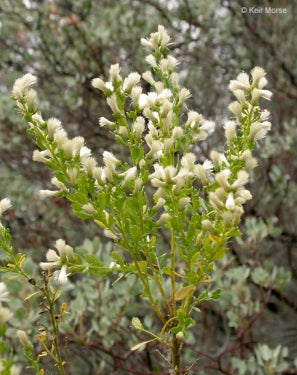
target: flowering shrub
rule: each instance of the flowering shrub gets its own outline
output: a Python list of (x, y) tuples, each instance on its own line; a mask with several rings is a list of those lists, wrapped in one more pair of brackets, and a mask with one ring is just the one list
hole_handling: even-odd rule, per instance
[[(45, 261), (39, 264), (44, 272), (43, 287), (23, 271), (24, 254), (14, 254), (8, 229), (1, 226), (1, 248), (6, 254), (8, 263), (2, 269), (25, 277), (45, 300), (53, 331), (39, 333), (38, 340), (44, 352), (56, 362), (60, 374), (66, 373), (61, 355), (58, 335), (59, 325), (66, 310), (66, 304), (61, 305), (57, 319), (55, 303), (60, 295), (60, 288), (72, 274), (89, 272), (98, 276), (116, 272), (120, 276), (134, 274), (142, 288), (141, 297), (147, 301), (162, 326), (158, 332), (148, 330), (137, 316), (131, 320), (135, 330), (148, 334), (149, 339), (133, 346), (134, 351), (153, 341), (157, 341), (172, 354), (166, 360), (172, 374), (188, 373), (190, 367), (185, 368), (181, 360), (183, 343), (187, 340), (190, 328), (195, 322), (195, 316), (202, 301), (220, 298), (220, 290), (201, 289), (202, 285), (211, 283), (214, 263), (225, 255), (229, 238), (240, 236), (239, 226), (244, 204), (253, 197), (246, 187), (249, 181), (249, 171), (256, 167), (258, 161), (251, 155), (256, 142), (265, 136), (270, 129), (269, 112), (260, 108), (259, 99), (271, 99), (271, 92), (264, 89), (267, 83), (264, 70), (257, 66), (249, 74), (241, 73), (228, 85), (237, 100), (228, 105), (233, 117), (224, 124), (226, 140), (224, 152), (212, 151), (208, 160), (199, 159), (199, 143), (207, 138), (214, 130), (214, 124), (204, 119), (199, 113), (188, 109), (185, 103), (190, 96), (189, 90), (180, 86), (176, 68), (178, 63), (168, 50), (170, 38), (163, 27), (159, 26), (158, 31), (140, 43), (151, 52), (145, 59), (151, 68), (141, 75), (133, 72), (123, 79), (118, 63), (110, 67), (108, 83), (96, 77), (91, 84), (104, 94), (113, 116), (99, 119), (100, 126), (109, 128), (118, 144), (128, 150), (128, 157), (124, 159), (107, 151), (103, 151), (103, 164), (99, 165), (82, 137), (69, 138), (60, 121), (56, 118), (44, 119), (36, 106), (36, 91), (30, 87), (38, 80), (30, 73), (16, 80), (13, 89), (13, 99), (29, 126), (28, 131), (38, 147), (33, 154), (33, 160), (43, 163), (52, 171), (54, 190), (41, 190), (42, 196), (54, 196), (68, 199), (77, 218), (93, 220), (114, 243), (113, 262), (104, 264), (92, 254), (78, 254), (62, 239), (56, 240), (55, 249), (48, 250)], [(43, 370), (39, 368), (39, 358), (34, 357), (32, 345), (21, 331), (18, 335), (24, 347), (27, 357), (36, 373), (41, 374)], [(11, 204), (5, 197), (0, 204), (0, 216)], [(150, 92), (144, 92), (140, 84), (141, 78), (150, 85)], [(165, 242), (159, 235), (165, 233)], [(52, 275), (57, 284), (51, 282)]]

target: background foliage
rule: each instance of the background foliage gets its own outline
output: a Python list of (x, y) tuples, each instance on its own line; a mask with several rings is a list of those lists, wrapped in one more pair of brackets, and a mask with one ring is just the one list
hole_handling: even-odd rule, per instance
[[(5, 218), (12, 231), (15, 247), (30, 254), (34, 262), (28, 261), (27, 267), (37, 274), (35, 263), (44, 258), (45, 251), (59, 236), (84, 251), (107, 257), (111, 249), (93, 223), (77, 221), (71, 213), (67, 203), (53, 198), (44, 200), (38, 196), (39, 189), (50, 188), (48, 174), (41, 164), (31, 162), (33, 147), (22, 123), (17, 117), (10, 101), (10, 92), (14, 79), (30, 71), (38, 76), (40, 104), (44, 114), (60, 118), (71, 136), (83, 134), (94, 153), (99, 155), (104, 150), (119, 152), (107, 130), (98, 126), (98, 116), (110, 115), (103, 97), (90, 86), (91, 79), (98, 76), (107, 79), (109, 64), (118, 62), (125, 69), (143, 71), (143, 51), (139, 46), (139, 39), (156, 30), (159, 23), (163, 24), (176, 42), (171, 47), (173, 54), (178, 58), (184, 86), (192, 91), (190, 106), (216, 122), (215, 136), (194, 152), (202, 159), (222, 138), (224, 121), (227, 117), (226, 105), (231, 100), (227, 93), (228, 82), (242, 70), (249, 70), (256, 65), (263, 66), (268, 73), (269, 87), (274, 93), (270, 108), (273, 127), (270, 135), (261, 146), (261, 162), (254, 174), (252, 188), (253, 198), (247, 206), (243, 224), (243, 237), (231, 244), (231, 252), (215, 275), (216, 283), (227, 291), (218, 304), (202, 302), (200, 320), (193, 330), (187, 346), (188, 361), (200, 356), (194, 372), (201, 374), (252, 374), (295, 373), (293, 362), (297, 355), (296, 252), (297, 149), (296, 138), (297, 62), (295, 48), (297, 2), (263, 1), (263, 6), (286, 7), (287, 13), (283, 15), (241, 13), (241, 1), (227, 0), (206, 2), (202, 0), (104, 0), (40, 1), (2, 0), (0, 7), (0, 91), (0, 197), (8, 196), (14, 201), (14, 210), (8, 212)], [(130, 348), (135, 344), (129, 318), (135, 315), (143, 317), (148, 327), (154, 324), (149, 314), (135, 296), (133, 280), (124, 279), (111, 287), (114, 280), (88, 278), (73, 280), (64, 294), (72, 297), (68, 304), (72, 313), (64, 327), (67, 352), (73, 366), (71, 374), (139, 374), (162, 373), (161, 362), (153, 342), (144, 351), (131, 355)], [(20, 322), (30, 335), (34, 334), (39, 316), (39, 305), (20, 304), (19, 297), (25, 296), (30, 288), (15, 281), (5, 281), (13, 296), (9, 303), (15, 312), (7, 334), (12, 338), (11, 347), (18, 353), (14, 333)], [(263, 344), (276, 348), (279, 344), (288, 348), (286, 360), (292, 370), (269, 371), (266, 363), (287, 353), (280, 351), (271, 353)], [(258, 361), (257, 370), (253, 370), (253, 358)], [(292, 280), (282, 289), (284, 282), (289, 279), (288, 271)], [(260, 6), (252, 0), (249, 6)]]

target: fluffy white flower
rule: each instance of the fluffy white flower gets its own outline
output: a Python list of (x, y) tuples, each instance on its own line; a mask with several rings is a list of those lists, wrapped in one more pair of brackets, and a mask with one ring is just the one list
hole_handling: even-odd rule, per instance
[(9, 293), (7, 290), (6, 284), (4, 282), (0, 282), (0, 303), (3, 302), (4, 302), (8, 301), (8, 297)]
[(154, 56), (150, 54), (151, 55), (146, 56), (145, 61), (150, 65), (153, 67), (157, 67), (157, 62)]
[(0, 216), (2, 216), (2, 215), (5, 211), (11, 207), (11, 201), (7, 198), (5, 198), (0, 201)]
[(31, 74), (32, 73), (27, 73), (29, 74), (26, 74), (22, 77), (17, 79), (14, 84), (12, 92), (13, 96), (18, 100), (20, 100), (23, 96), (26, 89), (37, 82), (37, 77)]
[(270, 100), (272, 96), (272, 92), (268, 90), (263, 90), (256, 88), (255, 87), (252, 91), (252, 102), (256, 102), (262, 97), (268, 100)]
[(235, 206), (234, 196), (233, 198), (233, 193), (229, 193), (227, 197), (226, 203), (225, 205), (228, 210), (234, 210), (236, 205)]
[(224, 154), (222, 153), (218, 153), (217, 151), (213, 150), (212, 149), (210, 156), (212, 161), (215, 168), (218, 169), (219, 169), (224, 163), (227, 167), (229, 164)]
[(38, 150), (34, 150), (32, 158), (34, 162), (35, 161), (45, 163), (50, 160), (51, 156), (51, 153), (47, 150), (40, 151)]
[(104, 92), (105, 92), (107, 88), (105, 82), (100, 78), (97, 78), (93, 79), (91, 83), (93, 87), (98, 89)]
[(227, 139), (227, 142), (229, 142), (234, 138), (236, 137), (236, 122), (234, 121), (227, 121), (224, 126), (226, 139)]
[(228, 107), (229, 110), (238, 117), (240, 117), (241, 113), (242, 105), (237, 101), (233, 101), (235, 102), (230, 103)]
[(83, 157), (81, 160), (82, 165), (85, 170), (86, 170), (89, 175), (91, 175), (93, 174), (93, 170), (96, 168), (97, 164), (96, 160), (92, 157)]
[(54, 268), (61, 268), (54, 272), (54, 276), (59, 283), (60, 284), (64, 284), (67, 280), (67, 264), (73, 260), (73, 248), (65, 243), (65, 241), (61, 239), (58, 239), (55, 244), (55, 246), (58, 252), (52, 249), (49, 249), (46, 254), (47, 262), (41, 262), (40, 267), (44, 270), (50, 270)]
[(131, 92), (132, 88), (138, 84), (140, 80), (140, 76), (138, 73), (134, 72), (132, 72), (126, 77), (123, 83), (123, 87), (124, 91), (128, 92), (129, 93)]
[(211, 172), (213, 169), (213, 163), (209, 160), (205, 160), (202, 165), (202, 166), (206, 173), (207, 172)]
[(137, 174), (137, 168), (135, 167), (131, 167), (133, 168), (130, 168), (126, 171), (125, 172), (120, 174), (119, 176), (124, 177), (123, 183), (122, 181), (123, 186), (127, 185), (128, 183), (136, 178)]
[(17, 336), (21, 344), (24, 348), (28, 348), (31, 347), (32, 349), (32, 344), (29, 340), (27, 335), (25, 331), (21, 330), (17, 330)]
[(265, 77), (266, 73), (262, 67), (257, 66), (252, 69), (251, 74), (253, 80), (253, 84), (256, 85), (257, 85), (260, 80), (264, 77)]
[(113, 153), (106, 151), (104, 151), (103, 154), (103, 159), (105, 164), (107, 165), (111, 164), (109, 165), (115, 166), (119, 164), (120, 163), (119, 159), (116, 158), (113, 154)]
[(144, 130), (145, 126), (145, 120), (142, 116), (138, 116), (135, 121), (132, 125), (132, 128), (135, 133), (136, 138), (139, 139), (141, 136)]
[(47, 123), (48, 137), (51, 139), (53, 139), (55, 132), (59, 129), (61, 129), (61, 121), (55, 118), (50, 118), (49, 120), (48, 118), (46, 125)]
[(182, 157), (181, 162), (182, 167), (186, 169), (188, 171), (193, 171), (196, 158), (195, 154), (192, 153), (188, 153)]
[(58, 270), (54, 271), (53, 275), (56, 280), (57, 280), (60, 285), (62, 285), (66, 283), (68, 279), (67, 276), (67, 266), (65, 265), (63, 265), (60, 270)]
[(149, 39), (141, 38), (141, 44), (145, 47), (146, 47), (150, 48), (154, 50), (158, 50), (160, 46), (165, 47), (169, 42), (170, 38), (165, 29), (164, 26), (160, 25), (158, 27), (158, 31), (154, 33), (151, 34)]
[(119, 73), (120, 73), (120, 68), (119, 64), (114, 64), (110, 66), (109, 75), (110, 73), (110, 80), (113, 84), (122, 81), (122, 79)]
[(101, 127), (106, 126), (114, 126), (115, 124), (114, 122), (110, 121), (104, 117), (100, 117), (99, 119), (99, 123)]
[(229, 88), (231, 91), (238, 90), (247, 90), (250, 86), (249, 78), (248, 74), (244, 73), (240, 73), (236, 78), (236, 80), (231, 80), (230, 85), (229, 83)]
[(232, 188), (238, 188), (243, 186), (248, 183), (249, 179), (249, 174), (244, 170), (238, 171), (237, 178), (232, 185)]
[(230, 183), (229, 185), (228, 179), (231, 173), (232, 172), (228, 169), (224, 169), (224, 170), (216, 174), (215, 178), (218, 183), (226, 190), (228, 190), (230, 187)]
[(120, 113), (120, 110), (117, 103), (117, 99), (115, 95), (116, 94), (113, 94), (106, 99), (107, 103), (111, 109), (113, 113)]
[(260, 122), (256, 122), (252, 123), (250, 128), (249, 139), (257, 141), (258, 140), (264, 138), (270, 129), (271, 127), (271, 123), (267, 121), (261, 123)]
[(13, 315), (11, 311), (7, 308), (3, 307), (0, 305), (0, 326), (1, 326), (5, 323), (10, 319), (11, 319)]

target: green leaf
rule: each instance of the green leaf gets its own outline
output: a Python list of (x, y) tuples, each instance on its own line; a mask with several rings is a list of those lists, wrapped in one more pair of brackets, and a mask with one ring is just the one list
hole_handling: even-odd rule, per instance
[(115, 251), (111, 253), (113, 254), (111, 254), (114, 259), (116, 263), (120, 265), (120, 267), (124, 267), (124, 261), (122, 257), (116, 252)]
[(99, 267), (103, 267), (103, 264), (99, 261), (97, 257), (92, 254), (84, 254), (84, 257), (88, 264), (92, 266)]
[(120, 135), (115, 135), (115, 139), (117, 143), (123, 146), (126, 146), (127, 144), (124, 140)]
[(183, 287), (177, 291), (176, 291), (175, 295), (175, 299), (176, 301), (185, 299), (187, 297), (195, 290), (195, 286), (193, 285), (190, 285)]
[(4, 323), (0, 328), (0, 337), (4, 336), (5, 333), (7, 328), (6, 324)]
[(233, 229), (227, 233), (227, 237), (238, 237), (242, 236), (242, 234), (240, 230), (236, 228), (237, 229)]
[(211, 292), (208, 290), (206, 290), (200, 294), (200, 296), (196, 299), (194, 303), (195, 305), (202, 302), (202, 301), (206, 301), (218, 299), (221, 297), (221, 289), (216, 289), (215, 291)]
[(147, 262), (145, 261), (142, 261), (138, 262), (139, 267), (142, 273), (146, 273), (147, 271)]
[(131, 156), (132, 159), (135, 164), (140, 162), (139, 161), (143, 158), (143, 149), (141, 147), (137, 147), (133, 146), (135, 147), (130, 148)]

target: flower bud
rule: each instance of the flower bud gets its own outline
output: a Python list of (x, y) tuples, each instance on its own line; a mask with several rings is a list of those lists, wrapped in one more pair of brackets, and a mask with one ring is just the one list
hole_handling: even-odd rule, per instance
[(48, 135), (49, 139), (52, 140), (56, 131), (61, 128), (61, 121), (55, 118), (50, 118), (49, 120), (48, 118), (46, 125), (47, 123), (47, 127)]
[(128, 93), (130, 93), (133, 87), (137, 85), (138, 84), (140, 80), (140, 75), (138, 74), (139, 73), (133, 72), (129, 74), (127, 78), (125, 78), (123, 85), (123, 89)]
[(236, 115), (236, 117), (240, 117), (241, 116), (241, 112), (242, 106), (239, 102), (235, 101), (231, 103), (230, 103), (228, 107), (228, 108), (232, 113)]
[(229, 193), (227, 198), (226, 203), (225, 205), (228, 210), (233, 210), (235, 209), (235, 205), (234, 198), (232, 193)]
[(225, 135), (228, 143), (231, 142), (232, 139), (236, 137), (236, 122), (234, 121), (227, 121), (225, 124), (224, 129), (225, 127)]
[(144, 130), (145, 126), (145, 120), (142, 116), (138, 116), (135, 121), (132, 125), (132, 128), (135, 133), (135, 135), (137, 139), (141, 139), (140, 138)]
[(120, 113), (120, 110), (118, 106), (117, 101), (115, 94), (112, 94), (111, 96), (106, 99), (107, 103), (111, 109), (114, 114), (119, 113)]
[(11, 207), (11, 201), (7, 198), (5, 198), (0, 201), (0, 215), (1, 217), (3, 213)]
[(263, 68), (257, 66), (252, 69), (251, 74), (253, 81), (253, 85), (258, 85), (259, 81), (263, 78), (264, 78), (266, 74)]
[(96, 88), (105, 93), (106, 91), (106, 86), (104, 82), (101, 78), (96, 78), (92, 80), (92, 83), (91, 83), (94, 88)]
[(109, 71), (110, 77), (110, 81), (113, 83), (111, 84), (115, 84), (122, 81), (122, 79), (119, 73), (120, 73), (120, 69), (119, 64), (112, 64)]
[(21, 344), (25, 349), (28, 348), (33, 348), (33, 346), (31, 342), (29, 340), (27, 335), (25, 331), (21, 330), (17, 330), (17, 336)]
[(190, 203), (191, 199), (190, 197), (183, 197), (179, 199), (178, 206), (179, 210), (180, 210), (184, 209), (186, 205)]
[(203, 228), (209, 231), (210, 232), (214, 232), (215, 230), (215, 229), (210, 220), (206, 219), (204, 220), (202, 220), (201, 224)]
[(29, 89), (27, 93), (27, 103), (28, 111), (33, 112), (35, 108), (35, 104), (37, 95), (36, 91), (32, 89)]

